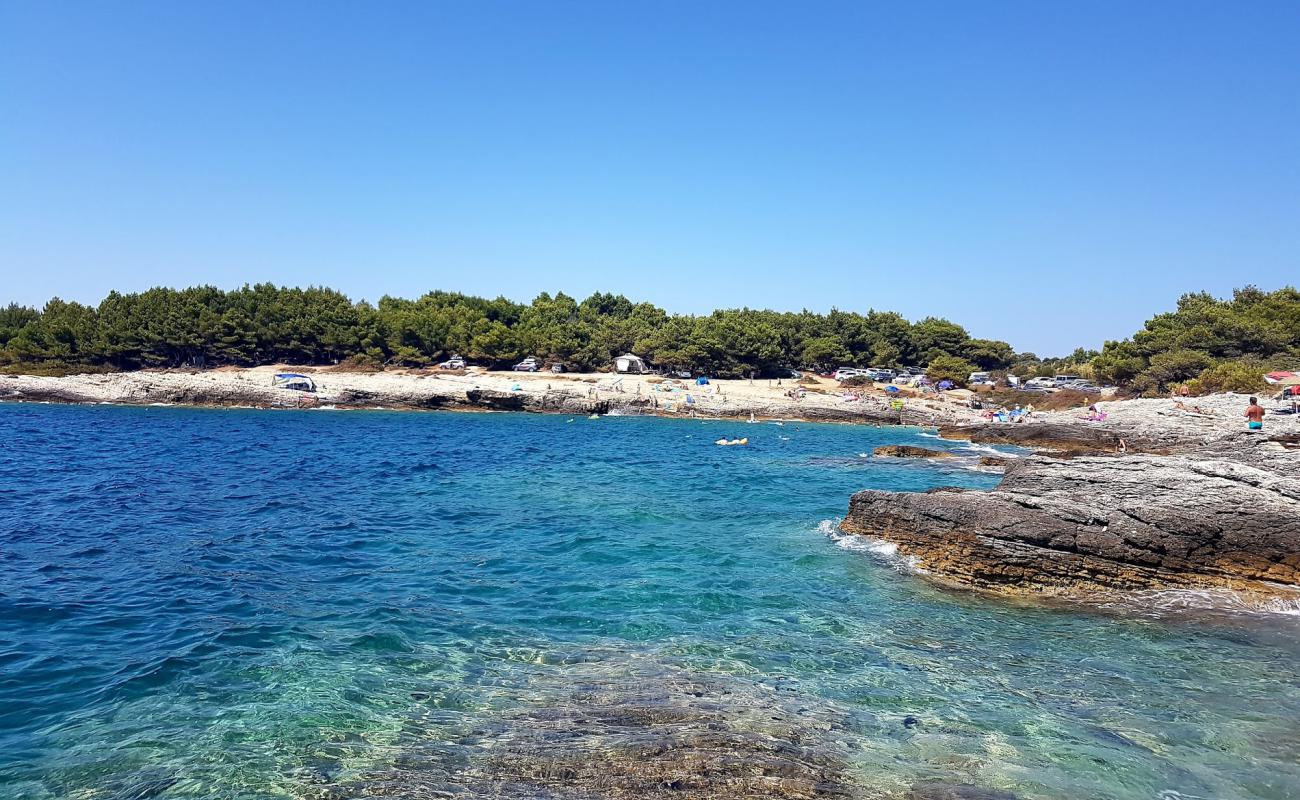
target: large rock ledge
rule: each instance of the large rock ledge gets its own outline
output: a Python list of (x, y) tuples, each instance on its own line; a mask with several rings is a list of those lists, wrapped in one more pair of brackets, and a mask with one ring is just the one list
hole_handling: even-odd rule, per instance
[(922, 494), (868, 491), (853, 495), (842, 529), (894, 542), (922, 568), (938, 577), (985, 589), (1010, 592), (1074, 592), (1080, 590), (1153, 588), (1174, 586), (1221, 587), (1288, 596), (1300, 588), (1300, 451), (1293, 442), (1241, 432), (1209, 444), (1188, 446), (1166, 455), (1080, 456), (1067, 460), (1039, 455), (1015, 461), (996, 490), (983, 492), (942, 489)]

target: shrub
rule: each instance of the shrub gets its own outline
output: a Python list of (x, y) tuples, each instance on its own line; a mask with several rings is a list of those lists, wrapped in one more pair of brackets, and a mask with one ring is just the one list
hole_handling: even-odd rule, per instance
[(340, 371), (351, 372), (381, 372), (385, 369), (383, 363), (372, 355), (364, 353), (358, 353), (343, 359), (335, 368)]
[(949, 380), (958, 386), (965, 386), (970, 374), (976, 370), (975, 366), (964, 359), (949, 355), (940, 355), (930, 361), (926, 370), (927, 377), (936, 384), (944, 380)]
[(1166, 392), (1170, 386), (1196, 377), (1215, 364), (1213, 359), (1202, 351), (1183, 349), (1156, 354), (1150, 360), (1149, 366), (1133, 380), (1132, 385), (1135, 390), (1146, 396)]
[(1258, 363), (1245, 361), (1225, 361), (1203, 370), (1197, 378), (1187, 381), (1186, 385), (1190, 393), (1196, 395), (1224, 392), (1234, 392), (1246, 394), (1267, 392), (1269, 388), (1263, 377), (1264, 367)]

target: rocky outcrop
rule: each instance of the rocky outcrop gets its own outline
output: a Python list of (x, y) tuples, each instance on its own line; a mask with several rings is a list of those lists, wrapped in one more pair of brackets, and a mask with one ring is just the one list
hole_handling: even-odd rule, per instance
[(931, 574), (981, 588), (1016, 592), (1148, 588), (1174, 585), (1226, 587), (1283, 594), (1300, 587), (1300, 457), (1283, 442), (1244, 432), (1207, 445), (1188, 447), (1167, 455), (1081, 456), (1067, 460), (1034, 455), (1011, 463), (1001, 484), (992, 492), (937, 490), (921, 494), (867, 491), (854, 495), (842, 529), (890, 540)]
[(955, 457), (950, 452), (906, 445), (887, 445), (878, 447), (873, 450), (873, 455), (878, 456), (914, 458), (942, 459)]
[(497, 410), (524, 410), (528, 405), (529, 397), (521, 392), (495, 391), (475, 388), (465, 391), (466, 400), (469, 405)]
[[(943, 438), (971, 441), (975, 443), (1041, 448), (1078, 454), (1103, 453), (1115, 452), (1120, 446), (1120, 439), (1126, 438), (1123, 432), (1107, 428), (1051, 422), (1033, 422), (1020, 424), (999, 423), (940, 426), (939, 433)], [(1143, 449), (1156, 443), (1136, 438), (1132, 441), (1125, 440), (1129, 449)]]

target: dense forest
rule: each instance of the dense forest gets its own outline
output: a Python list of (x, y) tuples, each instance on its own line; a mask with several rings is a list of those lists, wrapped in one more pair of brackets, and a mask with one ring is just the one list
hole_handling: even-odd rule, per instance
[(209, 286), (179, 290), (157, 288), (138, 294), (112, 293), (95, 307), (53, 299), (41, 311), (14, 305), (0, 311), (0, 361), (13, 367), (36, 364), (114, 368), (243, 365), (283, 362), (305, 364), (429, 365), (458, 354), (475, 363), (502, 367), (529, 355), (584, 371), (607, 369), (616, 355), (634, 351), (656, 365), (722, 376), (773, 375), (783, 368), (801, 366), (829, 372), (841, 365), (918, 365), (945, 358), (957, 365), (999, 370), (1013, 364), (1013, 349), (1005, 342), (971, 338), (963, 327), (934, 317), (912, 323), (892, 312), (786, 313), (745, 309), (718, 311), (706, 316), (673, 315), (649, 303), (635, 303), (620, 295), (597, 293), (580, 302), (564, 294), (542, 294), (528, 304), (435, 291), (414, 300), (385, 297), (376, 306), (353, 302), (342, 293), (324, 288), (285, 288), (261, 284), (227, 292)]
[(937, 317), (911, 322), (894, 312), (722, 310), (703, 316), (679, 315), (618, 295), (598, 293), (580, 301), (563, 294), (542, 294), (528, 304), (435, 291), (414, 300), (384, 297), (374, 306), (326, 288), (287, 288), (261, 283), (227, 292), (213, 287), (157, 288), (134, 294), (112, 293), (95, 307), (54, 299), (39, 310), (12, 304), (0, 310), (0, 368), (10, 371), (128, 370), (149, 367), (248, 365), (272, 363), (425, 366), (457, 354), (486, 366), (506, 366), (529, 354), (582, 372), (607, 369), (615, 355), (633, 351), (658, 366), (720, 376), (773, 375), (792, 367), (828, 372), (840, 366), (929, 366), (932, 372), (959, 379), (975, 369), (1012, 372), (1023, 377), (1068, 372), (1153, 394), (1185, 382), (1194, 390), (1255, 389), (1264, 370), (1300, 368), (1300, 293), (1289, 287), (1269, 294), (1249, 286), (1223, 301), (1202, 293), (1182, 296), (1175, 311), (1155, 316), (1129, 340), (1107, 343), (1101, 352), (1080, 349), (1063, 358), (1047, 359), (1015, 351), (1005, 342), (971, 337), (962, 326)]

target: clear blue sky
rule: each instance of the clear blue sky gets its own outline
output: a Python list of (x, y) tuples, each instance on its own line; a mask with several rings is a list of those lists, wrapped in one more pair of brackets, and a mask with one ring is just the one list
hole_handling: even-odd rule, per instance
[(620, 2), (58, 2), (0, 0), (0, 298), (39, 305), (52, 295), (93, 303), (110, 289), (261, 282), (333, 285), (355, 298), (417, 295), (434, 287), (527, 300), (540, 291), (616, 291), (684, 313), (727, 307), (891, 309), (913, 318), (938, 314), (1026, 350), (1053, 354), (1127, 335), (1187, 290), (1224, 294), (1247, 282), (1274, 289), (1300, 277), (1300, 2), (1199, 2)]

